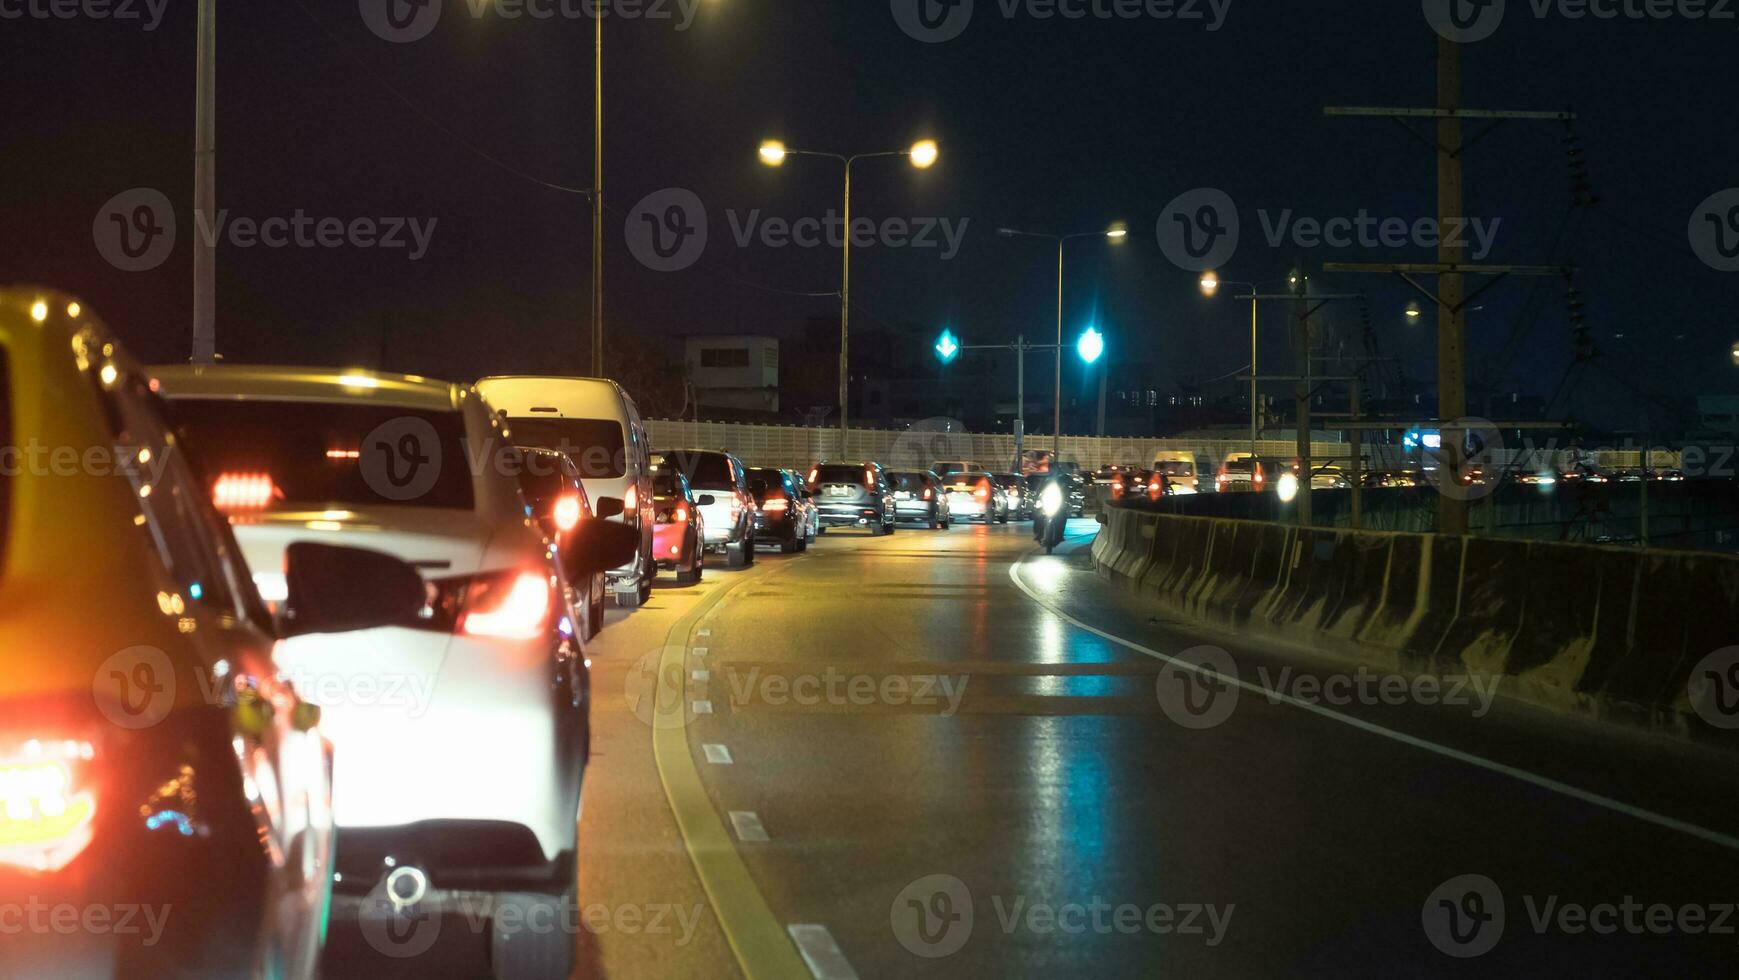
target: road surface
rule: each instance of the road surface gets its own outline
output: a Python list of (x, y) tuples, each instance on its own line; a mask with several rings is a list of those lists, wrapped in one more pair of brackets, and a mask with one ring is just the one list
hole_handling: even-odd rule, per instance
[[(886, 538), (831, 532), (802, 556), (767, 555), (741, 573), (711, 567), (699, 586), (661, 585), (645, 608), (615, 612), (592, 649), (594, 750), (583, 806), (576, 934), (582, 974), (627, 977), (782, 975), (829, 977), (1028, 976), (1528, 975), (1577, 969), (1604, 975), (1739, 975), (1739, 780), (1727, 756), (1539, 714), (1474, 685), (1426, 686), (1342, 663), (1258, 649), (1227, 633), (1163, 620), (1092, 573), (1085, 548), (1097, 525), (1078, 519), (1055, 557), (1035, 550), (1025, 526), (904, 529)], [(376, 955), (339, 914), (329, 957), (333, 976), (478, 975), (487, 970), (476, 925), (448, 927), (438, 952), (400, 961)]]

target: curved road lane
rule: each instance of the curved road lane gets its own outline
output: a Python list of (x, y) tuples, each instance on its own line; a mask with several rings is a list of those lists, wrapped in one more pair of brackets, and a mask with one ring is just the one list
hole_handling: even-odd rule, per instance
[[(604, 976), (1015, 976), (1520, 975), (1579, 969), (1602, 975), (1739, 974), (1739, 771), (1727, 757), (1543, 714), (1471, 685), (1426, 686), (1304, 653), (1260, 649), (1227, 632), (1164, 621), (1092, 572), (1085, 548), (1097, 526), (1074, 521), (1069, 544), (1045, 557), (1022, 526), (908, 530), (883, 538), (830, 533), (802, 556), (767, 556), (743, 573), (710, 569), (701, 587), (660, 589), (647, 609), (617, 613), (593, 650), (595, 755), (582, 816), (580, 900), (600, 926), (580, 931), (583, 969)], [(664, 909), (692, 927), (646, 928), (653, 909)]]

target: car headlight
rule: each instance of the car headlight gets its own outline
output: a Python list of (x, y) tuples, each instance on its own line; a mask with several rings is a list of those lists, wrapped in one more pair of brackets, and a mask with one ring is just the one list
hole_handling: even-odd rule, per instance
[(1046, 486), (1040, 498), (1040, 508), (1047, 517), (1055, 516), (1063, 506), (1063, 494), (1059, 487), (1054, 483)]

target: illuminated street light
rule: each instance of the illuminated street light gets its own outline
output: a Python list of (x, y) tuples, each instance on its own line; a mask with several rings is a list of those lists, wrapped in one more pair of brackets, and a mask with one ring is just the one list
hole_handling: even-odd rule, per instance
[(1120, 243), (1127, 238), (1128, 233), (1126, 224), (1122, 222), (1116, 222), (1106, 231), (1106, 237), (1116, 243)]
[(1739, 343), (1735, 343), (1731, 350), (1731, 357), (1735, 365), (1739, 365)]
[(1105, 345), (1103, 335), (1093, 327), (1089, 327), (1080, 337), (1077, 344), (1077, 352), (1085, 363), (1092, 364), (1096, 362), (1104, 352)]
[(852, 165), (865, 158), (906, 156), (916, 169), (927, 169), (938, 160), (939, 150), (935, 140), (920, 140), (905, 150), (872, 152), (850, 155), (819, 151), (788, 148), (782, 141), (767, 139), (759, 145), (758, 155), (763, 165), (780, 168), (788, 156), (824, 157), (838, 161), (843, 165), (844, 187), (844, 226), (847, 230), (841, 244), (840, 330), (841, 336), (839, 362), (840, 453), (846, 456), (849, 430), (849, 356), (850, 284), (852, 227), (851, 194)]
[(1199, 284), (1202, 292), (1205, 296), (1212, 297), (1216, 295), (1217, 291), (1221, 284), (1216, 272), (1210, 270), (1204, 273), (1200, 280)]
[(1410, 320), (1417, 320), (1422, 317), (1422, 310), (1416, 301), (1408, 304), (1405, 310), (1405, 316)]

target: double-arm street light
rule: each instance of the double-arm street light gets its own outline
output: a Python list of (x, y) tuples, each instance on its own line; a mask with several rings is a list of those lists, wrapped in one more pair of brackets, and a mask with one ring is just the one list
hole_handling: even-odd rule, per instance
[(840, 441), (840, 457), (848, 456), (849, 409), (848, 405), (849, 383), (849, 339), (851, 219), (851, 167), (856, 161), (869, 158), (905, 156), (916, 169), (927, 169), (937, 161), (940, 150), (934, 140), (921, 140), (905, 150), (875, 152), (849, 155), (789, 148), (779, 141), (767, 139), (759, 148), (759, 159), (767, 166), (780, 167), (790, 155), (824, 157), (842, 162), (844, 173), (844, 207), (842, 245), (842, 275), (840, 315), (841, 346), (839, 368)]
[(1061, 418), (1061, 385), (1063, 292), (1064, 286), (1063, 267), (1064, 245), (1071, 240), (1085, 238), (1103, 238), (1120, 245), (1127, 237), (1127, 227), (1120, 222), (1103, 231), (1085, 232), (1062, 235), (1027, 231), (1005, 227), (997, 229), (997, 233), (1004, 237), (1029, 237), (1055, 241), (1057, 248), (1057, 285), (1056, 344), (1058, 352), (1055, 377), (1055, 396), (1052, 457), (1054, 462), (1061, 463), (1060, 440)]

